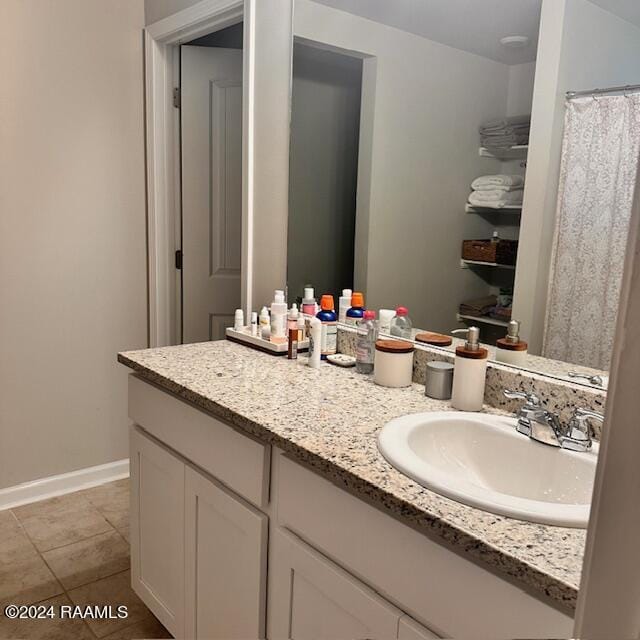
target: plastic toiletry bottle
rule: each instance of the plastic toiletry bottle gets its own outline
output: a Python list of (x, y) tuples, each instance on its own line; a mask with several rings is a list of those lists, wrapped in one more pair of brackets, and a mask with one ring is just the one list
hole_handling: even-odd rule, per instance
[(454, 365), (453, 387), (451, 400), (453, 408), (463, 411), (478, 412), (483, 407), (488, 354), (488, 350), (480, 346), (479, 338), (480, 332), (479, 327), (471, 327), (467, 329), (461, 329), (450, 332), (454, 334), (467, 334), (467, 339), (464, 345), (457, 347)]
[(296, 303), (293, 303), (291, 308), (288, 312), (287, 321), (287, 333), (293, 329), (297, 330), (298, 326), (298, 322), (299, 314)]
[(309, 361), (308, 363), (311, 368), (319, 368), (321, 363), (322, 331), (322, 323), (318, 318), (314, 317), (309, 320), (310, 327), (309, 334)]
[(330, 295), (323, 295), (321, 299), (321, 310), (317, 313), (316, 318), (320, 320), (322, 324), (321, 351), (321, 358), (325, 360), (327, 356), (335, 354), (337, 350), (337, 316), (335, 312), (334, 298)]
[(302, 302), (302, 314), (308, 315), (315, 316), (317, 312), (317, 305), (316, 300), (314, 296), (314, 289), (307, 285), (304, 289), (304, 296)]
[(287, 355), (288, 359), (297, 359), (298, 355), (298, 336), (297, 321), (296, 323), (296, 327), (288, 329), (288, 346)]
[(253, 311), (251, 314), (251, 335), (255, 337), (259, 336), (258, 335), (258, 316), (257, 312)]
[(515, 320), (510, 320), (508, 327), (508, 332), (506, 336), (496, 341), (496, 361), (523, 367), (525, 366), (528, 353), (528, 346), (526, 342), (522, 340), (519, 335), (520, 327), (520, 322)]
[(356, 357), (356, 372), (364, 374), (372, 374), (374, 367), (375, 349), (375, 345), (378, 335), (378, 330), (374, 311), (366, 310), (362, 322), (358, 325), (357, 332)]
[(303, 315), (299, 314), (297, 322), (298, 332), (298, 341), (301, 342), (306, 339), (306, 328), (305, 319)]
[(280, 290), (276, 290), (274, 296), (274, 300), (271, 305), (271, 331), (270, 340), (274, 343), (287, 343), (287, 314), (288, 310), (284, 295), (284, 291)]
[(359, 324), (363, 319), (365, 310), (364, 307), (364, 295), (360, 292), (353, 292), (351, 299), (351, 306), (346, 315), (346, 320), (347, 324), (354, 325)]
[(234, 317), (234, 331), (241, 331), (244, 327), (244, 314), (242, 309), (236, 309)]
[(268, 310), (265, 305), (260, 311), (259, 320), (259, 334), (262, 339), (269, 339), (270, 335), (270, 319)]
[(390, 335), (391, 331), (391, 323), (395, 315), (395, 311), (388, 309), (380, 309), (379, 314), (379, 321), (378, 325), (379, 329), (379, 333), (383, 334)]
[(412, 324), (408, 314), (408, 308), (400, 306), (396, 308), (395, 315), (391, 322), (390, 332), (392, 336), (404, 339), (411, 339), (412, 329)]
[(339, 299), (338, 316), (338, 321), (341, 323), (347, 323), (347, 312), (350, 308), (352, 306), (351, 302), (352, 296), (352, 290), (348, 289), (343, 289), (342, 294)]

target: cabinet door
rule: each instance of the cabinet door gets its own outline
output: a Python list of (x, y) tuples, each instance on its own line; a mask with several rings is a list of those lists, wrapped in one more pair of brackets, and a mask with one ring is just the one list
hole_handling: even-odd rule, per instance
[(184, 481), (185, 467), (184, 463), (137, 428), (132, 426), (130, 440), (131, 472), (131, 565), (132, 587), (145, 603), (176, 638), (184, 636)]
[(186, 638), (231, 639), (263, 638), (265, 633), (266, 572), (268, 518), (205, 476), (187, 466), (186, 473), (186, 498), (185, 521), (186, 549)]
[(410, 617), (405, 615), (401, 619), (399, 625), (398, 640), (436, 640), (440, 637), (418, 623)]
[(377, 594), (323, 556), (287, 532), (278, 529), (270, 542), (271, 553), (269, 568), (270, 591), (269, 600), (269, 637), (275, 640), (285, 639), (298, 640), (334, 640), (338, 638), (388, 640), (397, 638), (399, 620), (401, 612), (381, 598)]

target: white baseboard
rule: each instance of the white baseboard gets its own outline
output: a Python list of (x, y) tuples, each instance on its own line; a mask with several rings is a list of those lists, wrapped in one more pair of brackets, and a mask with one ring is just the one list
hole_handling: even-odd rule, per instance
[(92, 487), (129, 476), (129, 458), (117, 461), (28, 482), (0, 490), (0, 510), (6, 509)]

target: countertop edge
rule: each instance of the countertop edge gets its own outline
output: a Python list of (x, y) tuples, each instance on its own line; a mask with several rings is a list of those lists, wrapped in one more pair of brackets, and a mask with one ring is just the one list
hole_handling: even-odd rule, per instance
[(417, 507), (329, 460), (274, 433), (269, 429), (221, 405), (130, 359), (123, 353), (118, 353), (117, 361), (140, 375), (144, 378), (203, 410), (230, 423), (244, 432), (295, 456), (299, 462), (314, 469), (325, 478), (399, 521), (440, 542), (447, 548), (460, 555), (469, 559), (479, 566), (503, 578), (507, 576), (513, 584), (536, 597), (544, 596), (549, 604), (570, 615), (575, 612), (578, 590), (573, 586), (555, 578), (502, 550), (490, 545), (447, 521)]

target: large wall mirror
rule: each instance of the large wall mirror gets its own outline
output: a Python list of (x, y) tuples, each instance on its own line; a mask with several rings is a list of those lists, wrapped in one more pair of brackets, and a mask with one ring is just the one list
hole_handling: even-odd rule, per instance
[(408, 308), (415, 334), (427, 331), (448, 335), (457, 328), (480, 326), (481, 340), (493, 350), (513, 319), (520, 322), (520, 337), (530, 345), (522, 367), (606, 389), (638, 155), (640, 99), (633, 90), (567, 96), (567, 92), (638, 83), (640, 76), (640, 25), (609, 11), (608, 0), (393, 0), (294, 0), (293, 80), (292, 84), (287, 275), (290, 302), (302, 297), (305, 284), (338, 298), (344, 288), (364, 292), (367, 309)]

